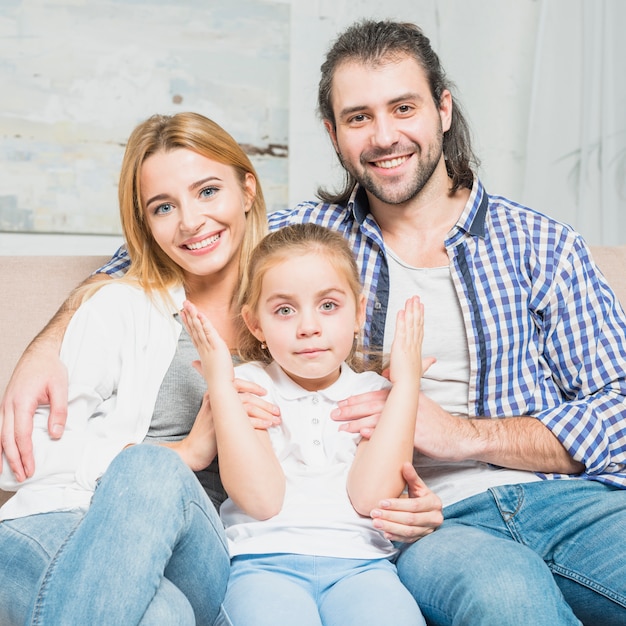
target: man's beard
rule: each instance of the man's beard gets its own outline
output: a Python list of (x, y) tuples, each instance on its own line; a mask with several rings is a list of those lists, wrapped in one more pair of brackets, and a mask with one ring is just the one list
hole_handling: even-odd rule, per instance
[[(379, 150), (374, 150), (361, 154), (359, 171), (346, 163), (339, 151), (338, 155), (340, 160), (345, 169), (353, 176), (356, 181), (378, 200), (387, 204), (396, 205), (405, 203), (416, 197), (432, 177), (441, 159), (443, 148), (443, 134), (440, 128), (436, 142), (425, 155), (417, 144), (410, 144), (396, 148), (392, 152)], [(368, 162), (386, 159), (392, 160), (395, 155), (405, 155), (413, 152), (418, 159), (416, 168), (409, 180), (401, 184), (390, 179), (383, 181), (376, 180), (367, 169)]]

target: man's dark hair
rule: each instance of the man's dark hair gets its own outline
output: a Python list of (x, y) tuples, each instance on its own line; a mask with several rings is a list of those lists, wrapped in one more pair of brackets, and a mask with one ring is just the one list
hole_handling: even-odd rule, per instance
[[(419, 27), (411, 23), (366, 20), (353, 24), (338, 37), (330, 48), (322, 65), (318, 93), (318, 110), (322, 120), (328, 120), (336, 130), (336, 124), (331, 97), (333, 76), (338, 67), (349, 60), (373, 66), (405, 56), (413, 57), (425, 71), (434, 102), (438, 107), (444, 90), (452, 91), (453, 85), (447, 78), (437, 55), (433, 50), (428, 39)], [(469, 126), (457, 101), (452, 94), (452, 116), (450, 129), (444, 134), (443, 149), (448, 174), (452, 180), (451, 194), (460, 188), (471, 188), (473, 181), (472, 165), (477, 166), (478, 160), (472, 150)], [(343, 190), (335, 194), (319, 187), (318, 195), (325, 202), (346, 204), (357, 180), (344, 169), (346, 178)]]

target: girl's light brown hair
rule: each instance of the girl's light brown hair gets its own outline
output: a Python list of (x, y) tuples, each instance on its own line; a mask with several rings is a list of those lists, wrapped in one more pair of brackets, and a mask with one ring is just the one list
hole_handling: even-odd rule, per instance
[(185, 112), (172, 115), (153, 115), (135, 128), (128, 141), (122, 164), (118, 190), (121, 222), (131, 264), (127, 275), (129, 279), (135, 279), (148, 291), (154, 290), (163, 291), (175, 284), (184, 284), (183, 272), (180, 267), (165, 254), (155, 241), (146, 220), (141, 200), (140, 178), (142, 165), (149, 156), (161, 151), (165, 152), (182, 148), (190, 150), (210, 159), (232, 167), (236, 173), (244, 193), (246, 175), (251, 174), (256, 179), (256, 194), (251, 207), (246, 216), (246, 229), (240, 253), (240, 284), (245, 287), (243, 270), (254, 247), (261, 240), (267, 229), (266, 207), (257, 174), (247, 155), (230, 134), (215, 122), (197, 113)]
[[(245, 307), (255, 314), (258, 309), (264, 277), (268, 270), (283, 262), (287, 262), (296, 256), (313, 253), (322, 255), (347, 281), (355, 300), (356, 308), (358, 310), (362, 292), (358, 269), (352, 251), (344, 238), (336, 232), (315, 224), (310, 223), (286, 226), (266, 236), (253, 251), (246, 269), (245, 289), (240, 292), (239, 303), (239, 310)], [(240, 358), (245, 361), (258, 361), (269, 363), (273, 360), (268, 351), (262, 348), (260, 343), (242, 322), (238, 345)], [(363, 369), (361, 359), (354, 348), (346, 361), (357, 370)]]

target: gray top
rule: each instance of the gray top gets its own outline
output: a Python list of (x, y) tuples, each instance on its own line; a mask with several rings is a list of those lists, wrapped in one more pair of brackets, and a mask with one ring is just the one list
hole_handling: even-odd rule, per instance
[[(145, 440), (149, 442), (182, 440), (189, 432), (202, 403), (202, 399), (206, 389), (206, 384), (203, 378), (192, 366), (192, 362), (200, 358), (187, 332), (183, 326), (180, 334), (176, 352), (159, 390), (149, 430)], [(219, 477), (217, 458), (209, 467), (195, 473), (210, 498), (217, 509), (227, 497)]]

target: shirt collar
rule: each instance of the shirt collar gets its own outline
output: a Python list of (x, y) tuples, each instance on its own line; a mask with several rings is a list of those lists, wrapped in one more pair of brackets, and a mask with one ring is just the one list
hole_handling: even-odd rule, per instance
[(186, 298), (184, 287), (181, 285), (179, 285), (174, 287), (169, 290), (170, 295), (177, 309), (177, 311), (181, 309)]
[(348, 208), (351, 210), (355, 220), (362, 225), (367, 217), (370, 213), (369, 202), (366, 191), (361, 185), (356, 183), (348, 201)]
[[(452, 232), (456, 230), (475, 236), (481, 237), (485, 237), (485, 222), (488, 205), (488, 196), (482, 184), (475, 174), (474, 179), (470, 195), (463, 211)], [(370, 213), (369, 202), (366, 191), (361, 185), (357, 183), (354, 188), (348, 201), (348, 206), (357, 222), (362, 225)]]
[(307, 391), (292, 380), (275, 361), (267, 366), (266, 372), (275, 385), (276, 392), (281, 397), (287, 400), (295, 400), (315, 395), (319, 395), (332, 402), (335, 403), (348, 397), (354, 393), (356, 373), (345, 363), (342, 363), (340, 375), (337, 381), (329, 387), (316, 392)]
[(448, 239), (454, 239), (455, 233), (461, 233), (484, 238), (485, 234), (485, 223), (488, 206), (488, 196), (482, 184), (475, 174), (470, 195), (462, 212), (456, 224), (453, 228)]

